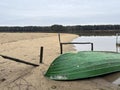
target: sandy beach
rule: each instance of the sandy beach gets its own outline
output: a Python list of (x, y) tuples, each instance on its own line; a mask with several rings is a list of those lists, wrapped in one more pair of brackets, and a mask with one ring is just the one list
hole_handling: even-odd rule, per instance
[[(44, 74), (47, 70), (52, 61), (58, 56), (60, 55), (60, 49), (59, 45), (58, 36), (56, 33), (0, 33), (0, 78), (0, 90), (120, 90), (120, 87), (114, 84), (113, 84), (106, 79), (103, 79), (106, 77), (100, 77), (82, 80), (72, 81), (57, 81), (51, 80), (45, 77), (44, 78)], [(71, 41), (78, 36), (73, 34), (61, 34), (61, 41), (64, 42), (69, 42)], [(17, 59), (23, 60), (27, 62), (33, 63), (38, 65), (40, 66), (34, 66), (18, 62), (5, 58), (2, 57), (2, 55)], [(40, 47), (42, 46), (44, 47), (43, 64), (39, 64), (40, 54)], [(73, 51), (73, 47), (69, 45), (65, 45), (67, 46), (64, 46), (64, 52)]]

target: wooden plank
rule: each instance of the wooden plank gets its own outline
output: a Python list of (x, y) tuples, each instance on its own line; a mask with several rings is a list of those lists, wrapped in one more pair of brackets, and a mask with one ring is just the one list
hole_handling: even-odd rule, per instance
[(29, 65), (36, 66), (34, 67), (38, 66), (39, 66), (39, 65), (28, 62), (26, 62), (26, 61), (15, 58), (3, 55), (0, 55), (1, 56), (4, 58), (7, 58), (5, 59), (10, 60), (22, 63)]
[(63, 42), (65, 43), (60, 43), (63, 44), (93, 44), (90, 42)]

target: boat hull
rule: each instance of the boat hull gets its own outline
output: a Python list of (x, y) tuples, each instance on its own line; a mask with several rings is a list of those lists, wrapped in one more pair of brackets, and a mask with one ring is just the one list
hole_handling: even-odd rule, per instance
[(66, 53), (61, 55), (54, 60), (47, 71), (45, 75), (45, 77), (47, 77), (54, 80), (71, 80), (82, 79), (86, 78), (93, 77), (97, 76), (111, 73), (120, 71), (120, 55), (119, 53), (107, 52), (87, 51), (80, 51), (82, 52), (74, 53)]

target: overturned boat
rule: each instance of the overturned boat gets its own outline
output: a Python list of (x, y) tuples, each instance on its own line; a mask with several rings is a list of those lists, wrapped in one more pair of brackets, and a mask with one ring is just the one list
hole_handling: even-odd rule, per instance
[(53, 61), (45, 75), (47, 77), (54, 80), (71, 80), (82, 79), (92, 77), (98, 76), (111, 73), (115, 72), (119, 72), (120, 70), (120, 55), (119, 53), (111, 52), (105, 52), (89, 51), (81, 51), (77, 53), (67, 53), (63, 54), (58, 57)]

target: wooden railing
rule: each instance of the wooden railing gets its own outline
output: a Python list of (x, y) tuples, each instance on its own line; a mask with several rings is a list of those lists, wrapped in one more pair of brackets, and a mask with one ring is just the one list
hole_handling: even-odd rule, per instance
[(91, 44), (91, 51), (93, 51), (93, 43), (91, 42), (61, 42), (60, 33), (58, 33), (59, 42), (60, 46), (60, 54), (63, 54), (63, 45), (68, 44)]

